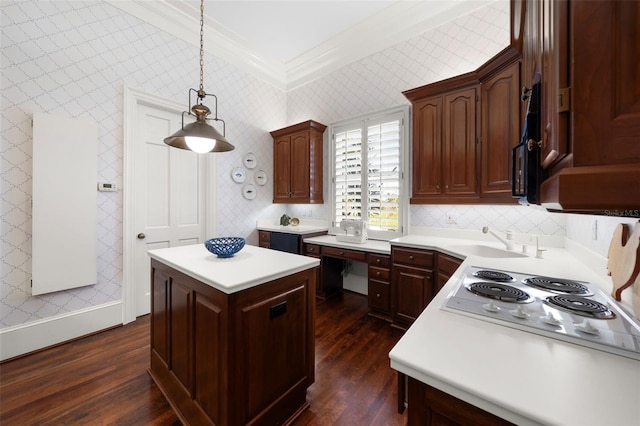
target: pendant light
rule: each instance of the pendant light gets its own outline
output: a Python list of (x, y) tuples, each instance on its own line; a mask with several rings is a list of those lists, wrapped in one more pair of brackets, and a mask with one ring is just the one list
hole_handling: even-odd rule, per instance
[[(201, 0), (200, 11), (200, 82), (199, 91), (192, 88), (189, 91), (189, 111), (182, 112), (182, 128), (170, 136), (164, 139), (164, 143), (172, 147), (189, 150), (199, 153), (232, 151), (235, 147), (227, 141), (224, 135), (225, 131), (225, 122), (217, 117), (217, 97), (204, 91), (203, 84), (204, 48), (203, 50), (204, 4), (204, 0)], [(206, 118), (212, 113), (208, 107), (202, 104), (203, 99), (208, 96), (215, 98), (215, 113), (214, 118)], [(207, 123), (207, 120), (220, 121), (223, 125), (223, 134), (221, 134), (213, 127)], [(196, 118), (196, 121), (186, 125), (184, 123), (185, 114)], [(192, 93), (195, 93), (198, 99), (197, 103), (192, 106)]]

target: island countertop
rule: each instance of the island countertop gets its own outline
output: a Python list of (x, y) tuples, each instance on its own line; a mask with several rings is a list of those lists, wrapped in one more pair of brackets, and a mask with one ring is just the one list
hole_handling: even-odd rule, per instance
[(203, 244), (190, 245), (152, 250), (148, 252), (149, 256), (187, 275), (228, 294), (240, 291), (311, 268), (319, 266), (319, 259), (247, 245), (232, 257), (228, 258), (220, 258), (208, 251)]

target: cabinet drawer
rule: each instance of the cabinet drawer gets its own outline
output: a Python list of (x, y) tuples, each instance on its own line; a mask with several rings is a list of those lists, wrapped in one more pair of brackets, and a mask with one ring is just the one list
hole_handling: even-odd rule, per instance
[(368, 303), (370, 308), (379, 311), (386, 313), (390, 313), (390, 284), (370, 279), (368, 283)]
[(268, 231), (259, 230), (259, 242), (261, 243), (266, 242), (264, 243), (269, 243), (270, 241), (270, 232)]
[(327, 256), (357, 261), (366, 262), (366, 252), (352, 250), (332, 247), (324, 246), (322, 249), (322, 255)]
[(389, 282), (390, 278), (390, 269), (388, 268), (382, 268), (371, 266), (369, 266), (368, 271), (368, 278), (373, 279), (381, 281)]
[(434, 252), (427, 250), (414, 249), (398, 248), (394, 248), (392, 252), (393, 263), (397, 263), (422, 267), (432, 267), (434, 264)]
[(369, 255), (369, 265), (371, 266), (382, 267), (386, 267), (386, 268), (390, 267), (390, 256), (386, 255), (383, 255), (371, 253)]
[(320, 246), (315, 244), (305, 244), (305, 254), (307, 255), (317, 257), (315, 256), (320, 256), (321, 250)]
[(460, 265), (461, 265), (462, 261), (458, 259), (451, 256), (440, 253), (438, 255), (438, 269), (439, 273), (442, 273), (449, 276), (453, 275)]

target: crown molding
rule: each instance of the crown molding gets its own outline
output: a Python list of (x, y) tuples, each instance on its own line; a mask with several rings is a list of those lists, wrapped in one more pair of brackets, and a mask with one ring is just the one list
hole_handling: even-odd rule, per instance
[(356, 61), (439, 26), (456, 18), (496, 2), (496, 0), (463, 0), (459, 1), (399, 1), (384, 10), (286, 64), (287, 74), (287, 90), (292, 90)]
[[(204, 31), (204, 49), (206, 53), (212, 54), (265, 81), (283, 90), (286, 90), (286, 70), (284, 64), (278, 61), (268, 59), (256, 51), (248, 47), (246, 42), (213, 19), (208, 19), (205, 14)], [(200, 44), (199, 35), (199, 17), (193, 17), (179, 6), (180, 2), (137, 0), (105, 0), (105, 2), (131, 15), (199, 48)]]
[[(242, 70), (285, 91), (300, 87), (356, 61), (403, 41), (416, 36), (458, 17), (496, 2), (496, 0), (468, 0), (450, 1), (399, 1), (348, 30), (286, 63), (270, 59), (249, 47), (248, 43), (221, 23), (205, 16), (205, 51), (233, 64)], [(185, 4), (176, 0), (151, 1), (145, 0), (104, 0), (109, 4), (187, 42), (199, 47), (199, 19), (189, 14)]]

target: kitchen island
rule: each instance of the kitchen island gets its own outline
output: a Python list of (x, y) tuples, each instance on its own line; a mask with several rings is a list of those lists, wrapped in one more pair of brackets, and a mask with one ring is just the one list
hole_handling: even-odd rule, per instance
[(151, 358), (149, 371), (183, 423), (204, 425), (283, 424), (289, 422), (307, 408), (306, 390), (314, 382), (314, 336), (315, 288), (319, 263), (317, 259), (247, 245), (232, 258), (220, 258), (208, 252), (202, 244), (150, 251), (152, 287), (151, 308)]
[[(611, 288), (606, 276), (606, 260), (567, 240), (564, 247), (546, 247), (542, 260), (533, 255), (508, 258), (491, 258), (471, 254), (475, 242), (433, 235), (403, 237), (391, 241), (392, 246), (437, 250), (466, 257), (462, 265), (417, 319), (389, 354), (392, 368), (409, 377), (408, 390), (408, 424), (437, 424), (444, 417), (447, 424), (479, 424), (499, 424), (502, 419), (518, 425), (610, 425), (627, 426), (640, 424), (640, 361), (633, 359), (511, 328), (441, 309), (446, 298), (454, 289), (467, 268), (471, 266), (573, 279), (594, 283), (609, 294)], [(469, 249), (465, 255), (464, 244), (469, 244)], [(497, 248), (499, 244), (482, 241)], [(627, 309), (631, 306), (628, 300), (623, 304)], [(427, 417), (432, 423), (424, 423)]]

